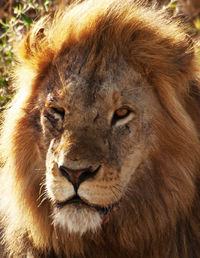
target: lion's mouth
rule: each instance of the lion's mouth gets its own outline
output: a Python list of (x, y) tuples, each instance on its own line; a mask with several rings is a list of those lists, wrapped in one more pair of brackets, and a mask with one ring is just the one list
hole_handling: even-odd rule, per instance
[(60, 209), (67, 205), (74, 204), (76, 204), (80, 206), (78, 207), (84, 206), (94, 209), (99, 212), (99, 213), (103, 215), (108, 215), (106, 214), (110, 213), (113, 208), (118, 206), (118, 203), (115, 203), (110, 205), (106, 207), (99, 206), (97, 205), (93, 205), (88, 203), (83, 200), (77, 195), (75, 196), (70, 199), (63, 202), (56, 203), (56, 207), (59, 209)]

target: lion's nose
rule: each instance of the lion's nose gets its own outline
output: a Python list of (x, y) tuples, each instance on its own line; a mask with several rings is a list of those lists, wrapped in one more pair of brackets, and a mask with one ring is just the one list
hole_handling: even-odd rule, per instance
[(101, 166), (98, 166), (97, 169), (93, 170), (91, 166), (87, 168), (79, 169), (72, 169), (65, 166), (59, 166), (59, 169), (61, 173), (64, 177), (68, 179), (69, 183), (70, 181), (74, 187), (74, 189), (77, 193), (78, 188), (82, 182), (86, 181), (87, 179), (95, 177), (95, 176), (98, 172), (99, 171)]

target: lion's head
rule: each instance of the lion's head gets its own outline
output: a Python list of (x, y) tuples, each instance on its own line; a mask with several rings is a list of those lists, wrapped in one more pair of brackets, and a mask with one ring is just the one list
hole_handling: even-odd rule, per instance
[[(2, 149), (5, 163), (2, 174), (2, 179), (5, 184), (2, 195), (1, 208), (5, 242), (12, 255), (21, 255), (29, 252), (36, 255), (51, 252), (59, 256), (74, 257), (81, 254), (91, 257), (99, 247), (100, 257), (112, 257), (136, 255), (140, 257), (165, 257), (166, 251), (162, 244), (155, 248), (160, 239), (165, 239), (170, 253), (169, 240), (175, 235), (177, 222), (190, 217), (196, 195), (199, 160), (199, 125), (197, 121), (199, 114), (196, 93), (199, 87), (195, 85), (198, 72), (194, 47), (189, 37), (185, 34), (177, 23), (165, 18), (160, 11), (153, 11), (129, 1), (90, 1), (78, 4), (56, 14), (52, 17), (45, 17), (35, 25), (18, 49), (19, 63), (16, 70), (16, 78), (17, 94), (5, 116), (2, 138)], [(108, 250), (105, 243), (110, 243), (114, 249)], [(14, 212), (18, 217), (13, 218)], [(17, 239), (13, 244), (13, 238)]]
[[(121, 57), (116, 57), (112, 60), (103, 53), (99, 49), (99, 60), (94, 64), (89, 54), (85, 52), (80, 44), (70, 51), (65, 52), (55, 62), (54, 67), (50, 68), (49, 73), (53, 75), (56, 84), (46, 96), (45, 103), (41, 116), (41, 122), (46, 155), (46, 185), (47, 193), (55, 207), (54, 212), (54, 221), (72, 232), (84, 233), (90, 230), (98, 231), (106, 216), (112, 213), (112, 209), (127, 198), (127, 192), (131, 186), (130, 181), (136, 169), (148, 156), (155, 142), (153, 125), (158, 118), (157, 113), (160, 107), (153, 93), (152, 87)], [(45, 88), (49, 88), (49, 78), (43, 82)], [(67, 58), (74, 61), (68, 63)]]

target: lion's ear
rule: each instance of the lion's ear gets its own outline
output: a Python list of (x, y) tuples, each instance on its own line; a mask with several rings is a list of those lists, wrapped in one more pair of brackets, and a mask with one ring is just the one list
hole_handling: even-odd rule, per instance
[(49, 21), (49, 17), (45, 17), (35, 25), (24, 38), (17, 47), (17, 56), (20, 62), (31, 64), (37, 64), (42, 60), (46, 61), (45, 60), (49, 59), (50, 55), (50, 50), (48, 40), (46, 34), (47, 36), (46, 26), (48, 31), (48, 29), (47, 25)]
[(21, 58), (27, 60), (31, 59), (35, 55), (36, 51), (40, 50), (41, 46), (40, 47), (42, 39), (44, 39), (45, 35), (44, 34), (44, 27), (40, 28), (35, 32), (36, 31), (31, 31), (29, 32), (18, 46), (17, 51), (17, 55)]
[(40, 39), (43, 38), (44, 38), (45, 34), (44, 31), (44, 27), (40, 27), (36, 33), (35, 36)]
[(181, 47), (180, 45), (181, 52), (182, 50), (182, 56), (180, 53), (181, 58), (180, 59), (180, 64), (186, 64), (192, 60), (194, 56), (194, 47), (195, 45), (192, 38), (188, 35), (186, 35), (185, 41)]
[(195, 47), (196, 49), (196, 45), (192, 38), (188, 35), (186, 35), (186, 38), (182, 45), (179, 46), (178, 52), (180, 52), (175, 55), (175, 62), (178, 66), (180, 71), (187, 74), (192, 74), (197, 71), (195, 70), (197, 59), (196, 52)]

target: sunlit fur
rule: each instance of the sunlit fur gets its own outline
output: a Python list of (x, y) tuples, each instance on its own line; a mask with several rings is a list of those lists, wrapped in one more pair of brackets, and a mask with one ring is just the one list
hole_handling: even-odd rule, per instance
[[(0, 206), (3, 241), (7, 255), (11, 257), (22, 257), (30, 254), (34, 257), (111, 257), (166, 258), (177, 257), (184, 258), (199, 257), (200, 251), (200, 203), (199, 192), (200, 188), (199, 177), (200, 154), (199, 143), (200, 115), (197, 56), (195, 50), (195, 45), (183, 31), (181, 24), (166, 17), (160, 12), (146, 8), (141, 4), (126, 0), (89, 0), (53, 14), (42, 19), (36, 23), (17, 49), (17, 65), (14, 76), (14, 85), (16, 89), (16, 95), (4, 114), (1, 137), (1, 181)], [(90, 50), (90, 58), (91, 66), (99, 62), (96, 58), (99, 53), (112, 62), (119, 55), (123, 56), (130, 67), (134, 70), (152, 86), (152, 90), (159, 105), (159, 110), (149, 105), (150, 112), (154, 108), (156, 119), (152, 125), (154, 132), (151, 151), (130, 178), (127, 188), (126, 195), (121, 202), (118, 210), (113, 212), (111, 220), (94, 232), (88, 231), (83, 235), (71, 233), (66, 230), (66, 224), (57, 226), (53, 222), (53, 208), (46, 190), (45, 174), (46, 168), (45, 163), (46, 153), (43, 149), (40, 127), (37, 123), (47, 95), (44, 81), (52, 64), (57, 58), (77, 44), (82, 44), (83, 49)], [(98, 216), (95, 228), (102, 223)], [(145, 128), (147, 135), (149, 128)], [(81, 232), (78, 228), (75, 232)]]
[(83, 209), (79, 211), (75, 211), (74, 209), (69, 207), (65, 207), (66, 211), (67, 212), (59, 212), (55, 214), (54, 218), (56, 222), (57, 222), (59, 226), (65, 229), (71, 233), (77, 233), (81, 235), (81, 236), (88, 231), (96, 232), (101, 226), (101, 220), (102, 220), (100, 216), (97, 212), (94, 211), (89, 213), (88, 212), (87, 210)]

